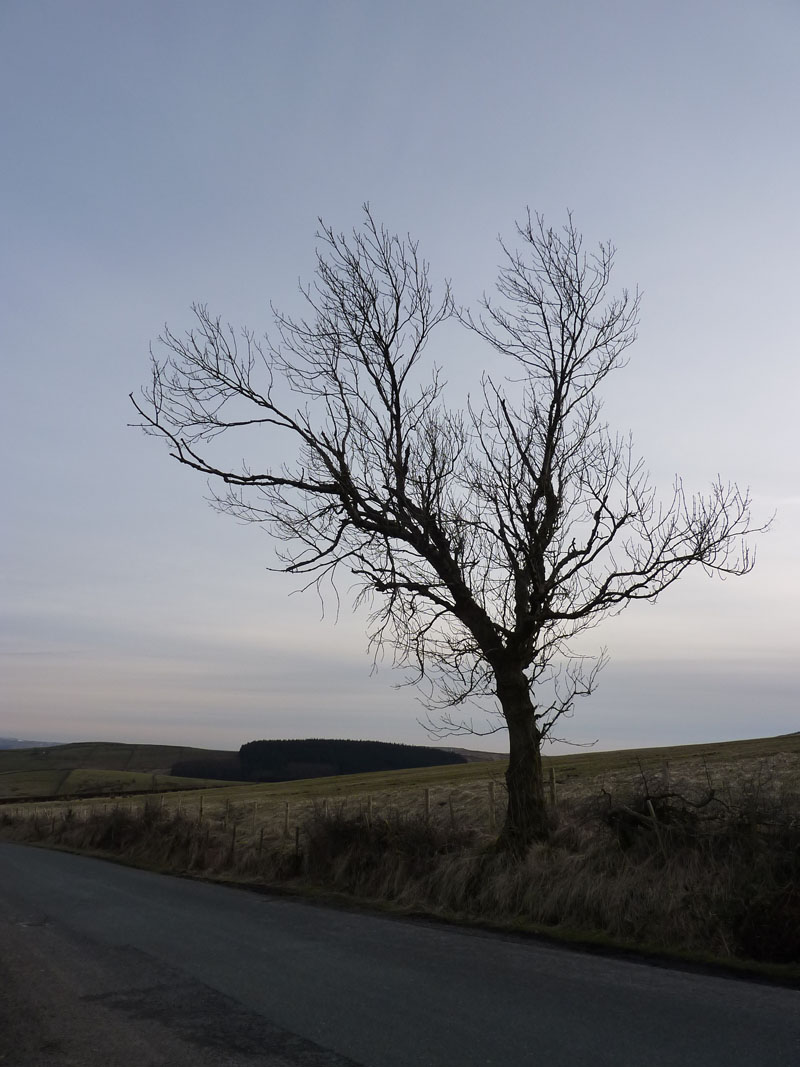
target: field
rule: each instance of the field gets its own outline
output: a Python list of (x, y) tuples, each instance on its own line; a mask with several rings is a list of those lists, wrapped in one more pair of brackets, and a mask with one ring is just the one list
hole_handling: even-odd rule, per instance
[(213, 788), (220, 784), (213, 780), (178, 777), (169, 775), (96, 769), (68, 769), (64, 770), (28, 770), (0, 772), (0, 800), (19, 800), (102, 795), (113, 796), (133, 793), (179, 791), (188, 789)]
[(0, 750), (0, 772), (45, 769), (67, 769), (80, 768), (168, 774), (172, 765), (179, 760), (230, 757), (236, 753), (187, 747), (132, 744), (105, 742), (91, 742), (59, 745), (42, 748)]
[(43, 798), (101, 793), (114, 794), (149, 791), (161, 792), (191, 788), (212, 788), (220, 783), (211, 780), (179, 778), (169, 775), (171, 764), (182, 759), (225, 757), (233, 753), (169, 746), (137, 745), (110, 743), (78, 743), (40, 748), (0, 750), (0, 798)]
[[(256, 825), (285, 825), (288, 803), (290, 828), (301, 823), (322, 803), (354, 811), (369, 805), (376, 815), (425, 813), (426, 795), (431, 814), (487, 834), (502, 816), (505, 761), (483, 761), (457, 765), (264, 784), (198, 783), (191, 779), (171, 779), (161, 773), (153, 790), (152, 773), (175, 760), (209, 754), (204, 750), (146, 746), (87, 744), (48, 750), (56, 763), (71, 765), (78, 759), (87, 770), (52, 779), (59, 788), (33, 793), (45, 783), (45, 771), (33, 770), (34, 757), (29, 756), (26, 768), (17, 771), (31, 788), (27, 795), (42, 797), (94, 792), (120, 793), (137, 789), (158, 793), (181, 789), (181, 797), (164, 795), (163, 804), (167, 810), (199, 808), (202, 795), (206, 818), (228, 810), (256, 806)], [(720, 788), (760, 774), (785, 789), (800, 783), (800, 733), (779, 737), (675, 747), (604, 752), (584, 751), (544, 758), (546, 777), (554, 782), (557, 803), (566, 805), (590, 796), (627, 793), (644, 778), (669, 779), (669, 788), (679, 793), (700, 789), (710, 780)], [(25, 750), (0, 754), (0, 796), (14, 796), (2, 782), (9, 781), (14, 758), (24, 763)], [(79, 809), (107, 803), (107, 797), (79, 801)], [(64, 801), (41, 806), (43, 810), (62, 809)], [(112, 760), (121, 769), (115, 775), (107, 771)], [(494, 820), (489, 809), (490, 795), (494, 794)], [(131, 764), (145, 772), (133, 775)], [(89, 767), (104, 768), (88, 774)]]

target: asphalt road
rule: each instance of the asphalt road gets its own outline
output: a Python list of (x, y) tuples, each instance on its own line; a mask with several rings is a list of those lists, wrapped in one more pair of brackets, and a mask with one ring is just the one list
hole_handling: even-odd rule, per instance
[(800, 1062), (800, 991), (592, 956), (516, 938), (337, 910), (284, 898), (157, 875), (81, 857), (0, 842), (0, 1064), (5, 1067), (247, 1067), (260, 1063), (277, 1067), (471, 1067), (531, 1065), (613, 1067), (796, 1067)]

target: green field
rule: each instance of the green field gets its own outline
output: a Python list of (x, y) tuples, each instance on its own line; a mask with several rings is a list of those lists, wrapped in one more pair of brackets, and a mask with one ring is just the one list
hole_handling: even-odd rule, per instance
[(179, 790), (210, 789), (222, 784), (213, 780), (98, 769), (70, 769), (46, 771), (14, 771), (0, 772), (0, 799), (52, 798), (104, 794), (111, 795), (149, 791), (158, 793)]
[(0, 750), (0, 798), (50, 798), (101, 793), (110, 794), (150, 791), (160, 792), (184, 789), (212, 788), (221, 784), (212, 780), (174, 777), (168, 773), (177, 760), (199, 758), (219, 758), (235, 755), (228, 752), (173, 746), (139, 745), (97, 742), (70, 744), (41, 748)]
[(0, 750), (0, 772), (24, 770), (71, 769), (78, 768), (145, 772), (167, 774), (174, 763), (180, 760), (234, 757), (234, 752), (188, 747), (132, 744), (104, 742), (81, 742), (40, 748)]

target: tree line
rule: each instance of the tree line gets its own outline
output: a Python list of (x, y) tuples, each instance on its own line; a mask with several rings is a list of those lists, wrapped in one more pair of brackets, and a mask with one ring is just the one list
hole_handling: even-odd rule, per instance
[(179, 776), (208, 778), (231, 781), (275, 782), (317, 777), (461, 764), (467, 762), (463, 756), (437, 748), (375, 741), (310, 738), (299, 740), (255, 740), (242, 745), (237, 755), (226, 758), (210, 758), (178, 761), (171, 767), (171, 773)]

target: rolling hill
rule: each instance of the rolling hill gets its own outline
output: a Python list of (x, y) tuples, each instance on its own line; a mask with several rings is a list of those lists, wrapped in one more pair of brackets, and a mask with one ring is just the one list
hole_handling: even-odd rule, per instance
[(181, 759), (230, 757), (236, 753), (175, 746), (141, 745), (104, 742), (90, 742), (59, 745), (38, 745), (25, 749), (16, 747), (0, 750), (0, 799), (47, 798), (187, 789), (208, 788), (220, 785), (217, 781), (201, 778), (185, 778), (170, 775), (171, 764)]

